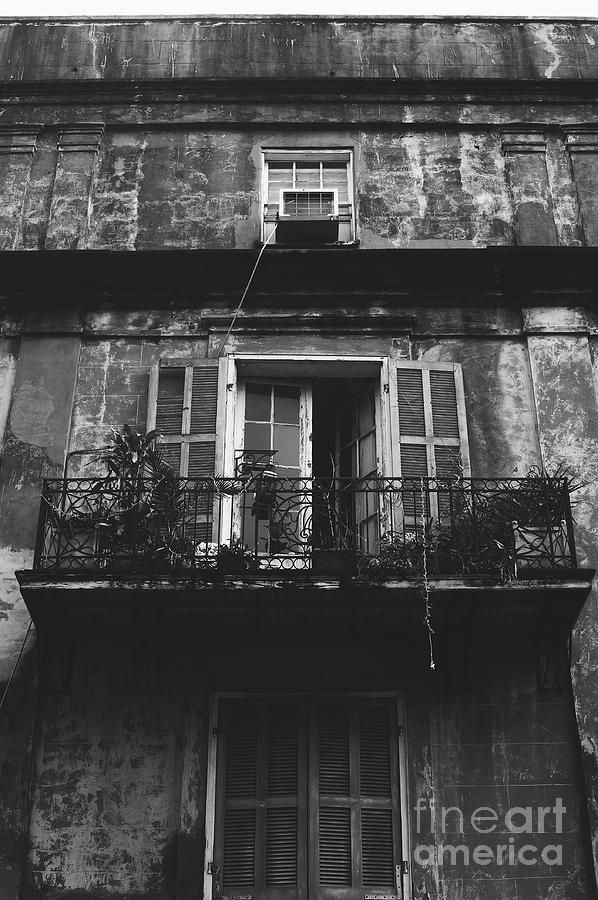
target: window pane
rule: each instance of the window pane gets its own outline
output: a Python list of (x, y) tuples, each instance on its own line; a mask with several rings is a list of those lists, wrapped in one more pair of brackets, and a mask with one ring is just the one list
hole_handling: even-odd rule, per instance
[(359, 446), (359, 472), (360, 476), (368, 475), (376, 470), (375, 434), (372, 432), (360, 441)]
[(349, 446), (341, 450), (340, 459), (340, 477), (345, 478), (353, 478), (356, 474), (356, 448), (354, 444), (350, 444)]
[(255, 451), (268, 451), (271, 449), (270, 442), (270, 428), (269, 424), (259, 424), (247, 423), (245, 429), (245, 434), (244, 449)]
[(323, 163), (323, 188), (337, 188), (338, 192), (338, 199), (339, 203), (346, 203), (348, 199), (347, 168), (346, 164), (336, 163)]
[(340, 414), (340, 442), (342, 447), (343, 447), (350, 443), (354, 438), (354, 424), (353, 419), (354, 415), (352, 407), (345, 407)]
[(375, 423), (375, 406), (374, 395), (372, 391), (358, 401), (358, 424), (359, 434), (362, 435), (373, 428)]
[(273, 449), (278, 450), (274, 458), (275, 465), (280, 466), (290, 466), (297, 467), (299, 464), (299, 427), (291, 425), (274, 425)]
[(274, 385), (274, 421), (280, 423), (285, 423), (299, 425), (299, 404), (300, 390), (298, 386)]
[(276, 163), (269, 163), (268, 168), (268, 203), (273, 204), (278, 204), (279, 200), (280, 190), (285, 188), (290, 189), (293, 187), (293, 168), (292, 163), (278, 162)]
[(320, 187), (320, 170), (319, 163), (315, 164), (311, 163), (297, 163), (296, 170), (296, 183), (297, 187)]
[(269, 422), (271, 410), (271, 386), (268, 384), (246, 384), (245, 417), (246, 421), (252, 421)]

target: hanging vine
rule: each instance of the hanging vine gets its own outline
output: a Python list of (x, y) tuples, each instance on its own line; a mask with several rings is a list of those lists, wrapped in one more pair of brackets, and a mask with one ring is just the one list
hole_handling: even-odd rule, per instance
[(425, 511), (425, 493), (424, 478), (420, 476), (420, 481), (422, 501), (421, 509), (422, 515), (422, 589), (424, 601), (424, 607), (425, 613), (423, 622), (427, 630), (429, 649), (429, 664), (430, 670), (435, 670), (435, 664), (433, 638), (434, 632), (431, 621), (431, 615), (430, 590), (428, 576), (428, 555), (427, 532), (427, 525)]

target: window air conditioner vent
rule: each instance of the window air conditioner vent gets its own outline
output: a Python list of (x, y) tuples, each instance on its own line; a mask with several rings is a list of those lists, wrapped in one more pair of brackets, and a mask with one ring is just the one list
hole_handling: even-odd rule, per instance
[(282, 196), (280, 208), (282, 216), (305, 217), (311, 218), (331, 216), (337, 214), (335, 191), (331, 190), (286, 190), (281, 192)]
[(339, 227), (338, 216), (338, 199), (336, 190), (281, 190), (280, 196), (279, 212), (276, 239), (277, 244), (314, 245), (338, 242)]

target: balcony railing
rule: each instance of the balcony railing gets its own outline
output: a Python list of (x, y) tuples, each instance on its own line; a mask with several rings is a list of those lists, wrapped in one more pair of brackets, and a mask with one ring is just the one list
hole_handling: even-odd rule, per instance
[(576, 567), (569, 489), (565, 479), (537, 477), (518, 479), (367, 478), (360, 480), (310, 478), (286, 479), (264, 473), (248, 477), (125, 481), (119, 478), (52, 480), (44, 482), (34, 567), (37, 572), (139, 573), (192, 571), (198, 575), (284, 573), (360, 575), (372, 579), (417, 579), (427, 577), (487, 575), (506, 581), (526, 571)]

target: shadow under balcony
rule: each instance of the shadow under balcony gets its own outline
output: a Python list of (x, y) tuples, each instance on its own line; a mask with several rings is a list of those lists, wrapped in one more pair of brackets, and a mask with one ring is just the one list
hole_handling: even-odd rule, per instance
[(400, 626), (421, 626), (423, 605), (428, 596), (437, 629), (446, 621), (484, 627), (550, 627), (568, 633), (589, 593), (593, 571), (577, 567), (569, 489), (566, 479), (534, 476), (521, 479), (399, 478), (370, 477), (363, 479), (281, 478), (267, 472), (235, 478), (99, 479), (48, 480), (44, 483), (33, 571), (17, 572), (24, 599), (37, 627), (67, 619), (81, 621), (189, 622), (214, 630), (321, 629), (337, 632), (347, 627), (362, 633)]

